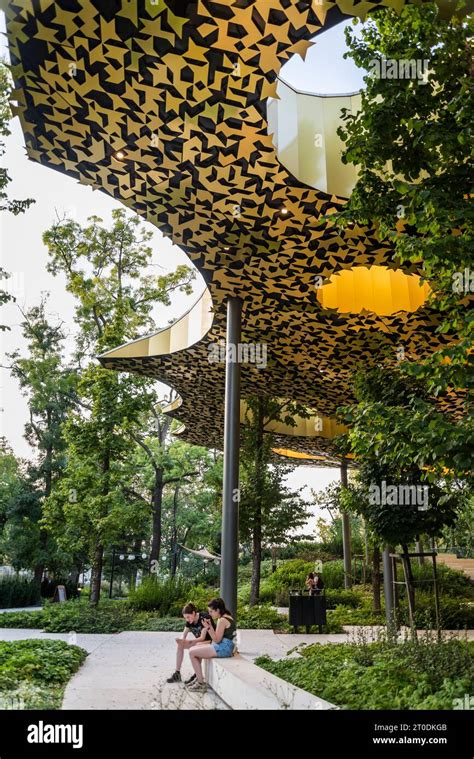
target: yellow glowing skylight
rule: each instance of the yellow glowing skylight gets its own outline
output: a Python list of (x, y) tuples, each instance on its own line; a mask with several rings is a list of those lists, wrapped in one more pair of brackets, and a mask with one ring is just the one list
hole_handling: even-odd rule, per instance
[(412, 312), (423, 306), (431, 290), (427, 282), (422, 282), (420, 276), (413, 274), (406, 274), (400, 270), (393, 270), (383, 266), (372, 266), (368, 267), (352, 267), (331, 276), (329, 282), (318, 289), (317, 297), (323, 307), (336, 310), (340, 313), (360, 313), (364, 311), (370, 312), (380, 315), (390, 315), (400, 311)]

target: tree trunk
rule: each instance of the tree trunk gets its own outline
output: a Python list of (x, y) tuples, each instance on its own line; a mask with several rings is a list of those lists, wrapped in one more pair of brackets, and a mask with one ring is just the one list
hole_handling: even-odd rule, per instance
[(251, 582), (250, 606), (258, 605), (259, 597), (261, 574), (262, 536), (261, 521), (256, 518), (253, 531), (252, 547), (253, 551), (253, 558)]
[(271, 570), (273, 574), (276, 571), (277, 567), (277, 557), (276, 548), (272, 546), (271, 552), (272, 566)]
[(77, 592), (79, 580), (80, 573), (80, 569), (77, 565), (72, 567), (69, 573), (68, 580), (70, 584), (74, 587), (74, 597), (77, 597)]
[(364, 537), (364, 551), (363, 572), (363, 576), (362, 583), (365, 585), (367, 581), (367, 572), (369, 565), (370, 560), (369, 539), (369, 534), (368, 525), (365, 518), (363, 523)]
[(412, 628), (413, 635), (416, 639), (416, 632), (414, 616), (415, 608), (415, 592), (414, 579), (410, 559), (408, 555), (408, 545), (403, 543), (402, 547), (403, 549), (402, 560), (405, 578), (405, 583), (407, 591), (407, 596), (410, 624)]
[(102, 571), (103, 565), (103, 553), (104, 549), (102, 543), (96, 542), (91, 570), (91, 590), (90, 601), (91, 605), (97, 606), (100, 600)]
[[(423, 553), (423, 544), (419, 536), (416, 536), (415, 551), (419, 553)], [(420, 556), (419, 558), (418, 556), (418, 565), (423, 566), (425, 561), (424, 557)]]
[(171, 545), (171, 563), (170, 568), (171, 576), (175, 578), (178, 566), (178, 556), (177, 533), (177, 527), (176, 523), (178, 502), (178, 496), (180, 485), (178, 484), (175, 488), (173, 499), (173, 515), (172, 522)]
[(373, 549), (372, 568), (372, 580), (373, 602), (373, 609), (376, 614), (381, 614), (381, 584), (380, 561), (381, 558), (379, 545), (375, 544)]
[(252, 540), (253, 558), (251, 584), (250, 606), (254, 606), (258, 604), (259, 600), (261, 573), (262, 547), (262, 507), (264, 480), (263, 474), (263, 456), (264, 452), (263, 448), (264, 426), (264, 397), (258, 396), (258, 409), (257, 418), (255, 464), (255, 502), (254, 521), (252, 533)]
[(150, 556), (150, 572), (153, 571), (153, 563), (159, 560), (162, 535), (162, 516), (163, 484), (163, 470), (158, 467), (155, 470), (155, 476), (152, 494), (152, 538)]
[[(34, 569), (34, 583), (37, 587), (38, 600), (41, 596), (41, 584), (45, 566), (45, 561), (48, 543), (48, 534), (46, 530), (40, 528), (39, 543), (41, 558), (36, 565)], [(47, 444), (44, 462), (44, 497), (45, 499), (51, 495), (52, 487), (52, 463), (53, 449), (51, 444)], [(47, 409), (47, 423), (46, 428), (49, 434), (51, 426), (51, 410)]]
[[(90, 601), (91, 605), (97, 606), (100, 599), (104, 548), (101, 537), (97, 536), (91, 570), (91, 590)], [(103, 483), (102, 494), (105, 499), (109, 492), (110, 452), (106, 449), (102, 463), (102, 471)], [(103, 513), (104, 518), (107, 513)]]
[(39, 601), (41, 597), (41, 587), (42, 579), (45, 567), (44, 562), (40, 562), (34, 566), (34, 576), (33, 581), (36, 586), (36, 593)]
[(45, 562), (44, 558), (46, 554), (48, 542), (48, 534), (46, 530), (40, 529), (39, 543), (41, 559), (37, 563), (34, 568), (34, 575), (33, 582), (37, 587), (38, 601), (41, 596), (41, 583), (45, 568)]
[(138, 558), (141, 554), (141, 542), (138, 538), (133, 545), (132, 550), (135, 556), (135, 561), (131, 562), (132, 566), (129, 585), (130, 591), (135, 590), (136, 586), (138, 567)]

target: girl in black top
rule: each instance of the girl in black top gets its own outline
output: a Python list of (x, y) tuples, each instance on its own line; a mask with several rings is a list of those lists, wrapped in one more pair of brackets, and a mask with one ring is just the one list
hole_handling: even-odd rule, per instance
[[(180, 671), (183, 660), (185, 650), (197, 645), (210, 643), (212, 639), (208, 627), (203, 623), (206, 619), (210, 621), (210, 614), (198, 611), (194, 604), (188, 603), (183, 608), (182, 613), (185, 620), (185, 625), (182, 637), (176, 639), (177, 647), (176, 666), (176, 670), (167, 680), (168, 683), (172, 683), (181, 682), (181, 675)], [(189, 685), (197, 678), (195, 674), (184, 683)], [(193, 635), (195, 639), (186, 640), (189, 633)]]

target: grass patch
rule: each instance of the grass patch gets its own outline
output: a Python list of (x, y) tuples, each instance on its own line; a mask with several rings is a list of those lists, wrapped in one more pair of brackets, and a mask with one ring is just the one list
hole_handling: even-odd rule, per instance
[(342, 708), (356, 710), (453, 709), (458, 698), (462, 699), (466, 693), (472, 693), (474, 686), (474, 642), (455, 640), (446, 640), (438, 643), (429, 639), (421, 642), (407, 641), (393, 644), (386, 641), (371, 643), (347, 643), (326, 645), (314, 644), (300, 649), (301, 657), (274, 661), (265, 656), (257, 659), (256, 663), (268, 671)]
[(87, 651), (77, 646), (69, 645), (62, 641), (40, 640), (33, 639), (0, 643), (0, 709), (59, 709), (61, 705), (65, 686), (74, 672), (76, 672), (87, 656)]

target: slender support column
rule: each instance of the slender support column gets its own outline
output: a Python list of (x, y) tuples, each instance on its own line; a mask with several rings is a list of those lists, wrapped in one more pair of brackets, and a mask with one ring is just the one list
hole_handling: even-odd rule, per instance
[(240, 299), (229, 296), (227, 304), (226, 363), (225, 386), (224, 451), (222, 532), (221, 595), (230, 611), (235, 616), (237, 609), (237, 575), (239, 528), (239, 458), (240, 436), (240, 365), (238, 361), (238, 346), (241, 340), (241, 319), (242, 303)]
[(393, 580), (392, 561), (390, 557), (390, 553), (393, 552), (390, 546), (385, 545), (383, 552), (383, 573), (384, 591), (387, 627), (391, 628), (394, 623), (393, 587)]
[[(346, 589), (350, 589), (352, 586), (352, 568), (351, 563), (352, 559), (351, 552), (351, 536), (350, 519), (349, 514), (343, 511), (342, 516), (343, 555), (344, 565), (344, 585)], [(340, 468), (341, 478), (341, 483), (342, 487), (346, 488), (348, 483), (347, 472), (347, 463), (343, 461)]]
[(112, 559), (111, 575), (110, 582), (109, 595), (109, 599), (113, 598), (112, 597), (113, 587), (114, 576), (115, 560), (115, 548), (113, 548)]

